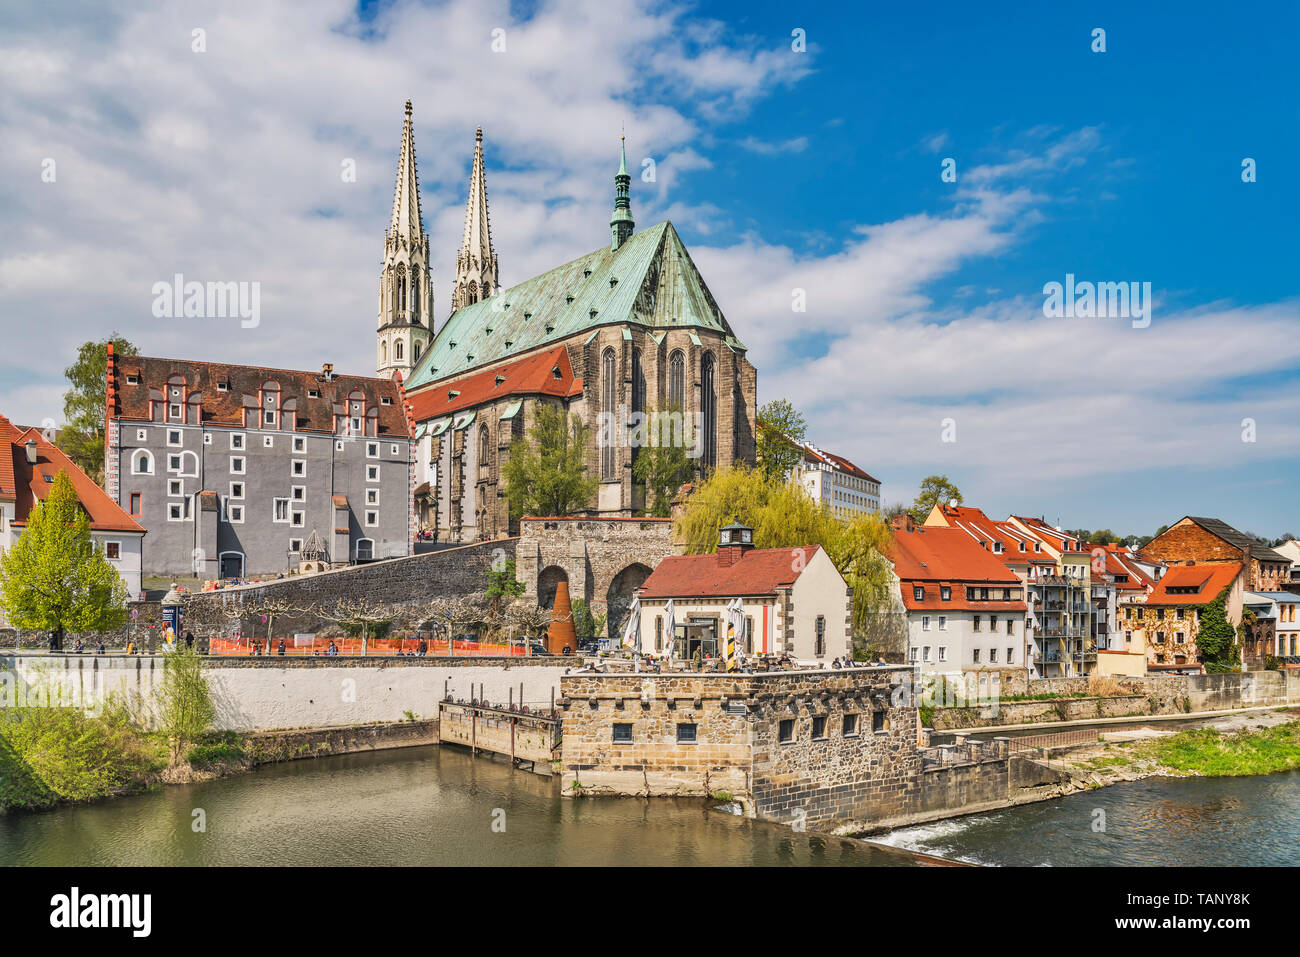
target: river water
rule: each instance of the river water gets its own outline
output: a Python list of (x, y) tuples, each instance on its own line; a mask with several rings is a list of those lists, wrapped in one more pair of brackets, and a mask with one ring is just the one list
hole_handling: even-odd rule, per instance
[[(452, 748), (427, 747), (294, 762), (208, 783), (171, 787), (87, 806), (0, 817), (0, 865), (783, 865), (896, 865), (913, 863), (906, 849), (982, 864), (1007, 865), (1300, 865), (1300, 773), (1233, 779), (1149, 779), (996, 813), (955, 819), (876, 838), (889, 848), (805, 833), (706, 810), (700, 800), (560, 799), (557, 782)], [(1094, 830), (1098, 809), (1104, 812), (1104, 830)], [(199, 810), (206, 830), (193, 829)]]

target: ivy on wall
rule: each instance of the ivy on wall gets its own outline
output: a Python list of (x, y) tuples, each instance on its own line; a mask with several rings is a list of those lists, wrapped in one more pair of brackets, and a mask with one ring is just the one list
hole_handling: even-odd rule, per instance
[(1231, 588), (1230, 584), (1211, 602), (1200, 608), (1200, 625), (1197, 635), (1197, 645), (1203, 656), (1205, 669), (1208, 674), (1240, 671), (1240, 647), (1237, 631), (1227, 618), (1226, 603)]

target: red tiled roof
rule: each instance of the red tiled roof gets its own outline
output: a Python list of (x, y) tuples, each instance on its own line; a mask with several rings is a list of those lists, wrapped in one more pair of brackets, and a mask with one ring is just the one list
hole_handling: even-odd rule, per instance
[(1119, 590), (1142, 591), (1155, 582), (1134, 562), (1130, 560), (1127, 546), (1108, 544), (1091, 544), (1085, 546), (1091, 554), (1100, 549), (1105, 552), (1105, 572), (1111, 576), (1127, 577), (1128, 581), (1115, 581), (1115, 587)]
[[(45, 500), (59, 471), (67, 474), (94, 530), (142, 533), (146, 530), (133, 519), (59, 449), (44, 439), (40, 431), (33, 429), (21, 430), (14, 428), (6, 418), (0, 416), (0, 485), (4, 486), (8, 496), (9, 482), (12, 487), (12, 499), (16, 503), (14, 525), (25, 525), (36, 502)], [(30, 465), (27, 460), (26, 444), (29, 440), (36, 441), (36, 464)]]
[(827, 451), (806, 443), (800, 443), (799, 446), (807, 459), (824, 462), (835, 468), (872, 483), (880, 484), (878, 480), (842, 456)]
[[(1156, 605), (1202, 604), (1212, 601), (1239, 575), (1242, 567), (1240, 563), (1213, 563), (1214, 564), (1179, 565), (1170, 567), (1147, 598), (1146, 605)], [(1192, 594), (1171, 593), (1170, 588), (1196, 588)]]
[[(16, 501), (16, 485), (13, 460), (7, 448), (0, 447), (0, 501)], [(0, 415), (0, 443), (7, 446), (12, 440), (12, 436), (15, 431), (14, 427), (6, 417)]]
[[(984, 548), (964, 529), (938, 526), (915, 526), (913, 530), (894, 528), (890, 556), (900, 583), (904, 605), (908, 608), (946, 608), (962, 610), (1022, 611), (1026, 609), (1021, 581), (999, 558)], [(1009, 601), (967, 601), (966, 585), (1021, 589), (1021, 599)], [(951, 587), (951, 599), (941, 599), (941, 585)], [(923, 598), (915, 599), (914, 590), (919, 584), (923, 589)]]
[(574, 377), (566, 347), (560, 346), (481, 370), (459, 379), (440, 381), (407, 394), (414, 412), (414, 420), (419, 422), (458, 412), (507, 396), (546, 395), (558, 397), (570, 397), (581, 393), (583, 379)]
[(722, 597), (773, 595), (779, 587), (793, 584), (819, 549), (818, 544), (792, 548), (749, 549), (733, 564), (725, 565), (717, 553), (685, 556), (670, 556), (663, 559), (638, 592), (643, 598)]
[[(987, 550), (1006, 565), (1025, 564), (1041, 564), (1055, 566), (1055, 560), (1048, 554), (1041, 551), (1034, 552), (1035, 537), (1018, 528), (1014, 524), (990, 519), (980, 508), (955, 505), (942, 505), (940, 510), (950, 527), (959, 528), (967, 532), (977, 543), (984, 542)], [(1000, 543), (1003, 549), (1001, 553), (994, 551), (994, 543)], [(1025, 551), (1019, 550), (1023, 543)]]
[[(243, 427), (246, 407), (261, 416), (260, 390), (267, 380), (278, 383), (281, 409), (292, 400), (298, 431), (332, 432), (334, 414), (346, 415), (346, 401), (354, 390), (363, 393), (367, 412), (376, 411), (378, 436), (409, 436), (399, 385), (391, 379), (334, 374), (327, 382), (321, 373), (192, 360), (113, 355), (109, 394), (114, 406), (109, 413), (116, 418), (149, 421), (151, 400), (163, 402), (168, 379), (175, 374), (184, 378), (184, 399), (197, 393), (201, 396), (203, 424)], [(136, 384), (128, 384), (128, 376), (139, 377)], [(219, 382), (227, 385), (226, 390), (218, 390)], [(391, 400), (387, 406), (380, 401), (384, 398)], [(308, 391), (317, 391), (313, 399)]]

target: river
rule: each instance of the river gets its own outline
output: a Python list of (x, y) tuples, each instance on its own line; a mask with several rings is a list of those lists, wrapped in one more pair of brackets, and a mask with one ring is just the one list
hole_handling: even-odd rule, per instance
[[(0, 815), (0, 865), (600, 865), (907, 865), (912, 851), (992, 865), (1298, 865), (1300, 857), (1300, 772), (1249, 778), (1148, 779), (995, 813), (954, 819), (874, 838), (890, 847), (809, 834), (706, 810), (698, 799), (560, 799), (557, 782), (452, 748), (425, 747), (292, 762), (202, 784), (165, 787), (140, 795), (39, 813)], [(1104, 812), (1105, 830), (1094, 830), (1096, 808)], [(206, 830), (193, 829), (200, 809)]]

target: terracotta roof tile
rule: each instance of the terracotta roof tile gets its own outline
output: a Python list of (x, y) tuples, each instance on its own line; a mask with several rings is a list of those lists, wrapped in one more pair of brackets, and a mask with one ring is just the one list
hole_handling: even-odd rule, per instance
[[(1213, 601), (1240, 573), (1242, 567), (1240, 563), (1214, 563), (1210, 564), (1180, 565), (1170, 567), (1147, 598), (1146, 605), (1198, 605)], [(1181, 592), (1170, 589), (1195, 589), (1191, 594)]]
[(581, 393), (582, 378), (574, 378), (566, 347), (560, 346), (481, 370), (456, 380), (442, 380), (407, 394), (417, 422), (437, 418), (477, 406), (503, 397), (533, 395), (570, 397)]
[(670, 556), (663, 559), (638, 592), (643, 598), (724, 597), (774, 595), (778, 587), (792, 585), (821, 546), (809, 545), (793, 548), (749, 549), (733, 564), (725, 565), (717, 553), (685, 556)]

